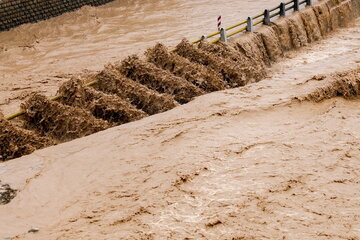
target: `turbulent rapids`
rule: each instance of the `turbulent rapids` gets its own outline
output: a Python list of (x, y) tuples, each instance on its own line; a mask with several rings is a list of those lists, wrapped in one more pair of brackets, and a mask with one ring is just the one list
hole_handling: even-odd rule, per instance
[[(74, 78), (64, 84), (59, 88), (58, 95), (63, 96), (57, 101), (51, 101), (41, 94), (34, 94), (20, 106), (25, 113), (22, 117), (14, 122), (0, 120), (0, 160), (4, 161), (22, 156), (30, 153), (37, 149), (78, 138), (118, 125), (141, 119), (147, 116), (163, 112), (190, 101), (196, 97), (207, 93), (242, 86), (263, 79), (266, 75), (266, 69), (271, 63), (280, 59), (286, 51), (299, 48), (322, 38), (337, 28), (347, 26), (354, 17), (359, 15), (359, 1), (350, 1), (331, 0), (321, 2), (315, 6), (307, 8), (286, 18), (280, 19), (269, 26), (264, 26), (255, 33), (247, 33), (231, 41), (228, 45), (223, 43), (211, 44), (204, 42), (194, 46), (184, 39), (171, 52), (167, 47), (160, 43), (145, 52), (145, 57), (132, 55), (119, 62), (107, 66), (97, 74), (90, 74), (85, 78)], [(357, 71), (333, 76), (336, 80), (332, 86), (307, 96), (306, 99), (318, 101), (334, 95), (341, 95), (349, 97), (359, 94), (359, 69)], [(90, 87), (84, 84), (97, 80), (95, 84)]]

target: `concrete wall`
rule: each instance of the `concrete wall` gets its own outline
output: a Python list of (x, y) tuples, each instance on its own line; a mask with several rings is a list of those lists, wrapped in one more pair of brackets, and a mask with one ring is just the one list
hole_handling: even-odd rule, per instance
[(88, 5), (96, 6), (101, 5), (112, 1), (114, 0), (0, 0), (0, 31), (4, 31), (9, 29), (20, 25), (26, 23), (31, 23), (36, 22), (60, 15), (66, 12), (73, 11), (83, 6)]

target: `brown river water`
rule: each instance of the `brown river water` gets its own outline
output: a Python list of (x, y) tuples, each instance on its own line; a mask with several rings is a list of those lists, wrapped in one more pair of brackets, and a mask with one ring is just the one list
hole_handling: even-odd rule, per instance
[(6, 32), (0, 32), (0, 110), (3, 114), (8, 115), (18, 111), (20, 103), (34, 91), (42, 93), (49, 97), (54, 96), (60, 84), (69, 78), (73, 74), (101, 70), (105, 64), (119, 60), (130, 54), (142, 54), (147, 48), (152, 46), (157, 42), (161, 42), (168, 46), (175, 46), (184, 38), (195, 40), (204, 34), (208, 34), (217, 30), (217, 16), (221, 13), (223, 26), (229, 26), (244, 20), (249, 16), (254, 16), (260, 13), (266, 8), (271, 8), (279, 4), (281, 0), (245, 0), (239, 1), (231, 0), (227, 1), (209, 0), (187, 1), (165, 0), (156, 1), (152, 0), (118, 0), (103, 6), (97, 7), (86, 6), (77, 11), (65, 14), (48, 20), (33, 24), (27, 24)]
[[(164, 10), (146, 12), (146, 4), (120, 4), (116, 2), (98, 9), (88, 8), (37, 24), (25, 26), (2, 34), (7, 40), (2, 41), (2, 66), (0, 82), (0, 116), (4, 108), (23, 101), (24, 116), (10, 122), (0, 119), (0, 159), (12, 159), (39, 149), (29, 155), (0, 164), (0, 198), (6, 204), (0, 207), (0, 239), (75, 239), (356, 239), (359, 235), (359, 202), (358, 165), (360, 153), (359, 96), (360, 19), (353, 21), (349, 0), (331, 6), (323, 4), (278, 21), (275, 26), (259, 28), (257, 34), (249, 33), (226, 44), (200, 44), (196, 47), (183, 40), (172, 53), (160, 45), (147, 52), (148, 62), (133, 56), (87, 77), (98, 82), (90, 88), (78, 79), (64, 82), (75, 72), (102, 69), (102, 64), (120, 59), (131, 53), (139, 53), (160, 40), (168, 46), (175, 46), (183, 36), (193, 38), (213, 30), (220, 7), (206, 3), (210, 17), (204, 17), (201, 5), (172, 4)], [(238, 10), (236, 16), (220, 11), (227, 26), (244, 18), (239, 12), (254, 15), (265, 7), (259, 1), (258, 9)], [(31, 90), (53, 95), (60, 84), (59, 99), (54, 102), (41, 95), (26, 96)], [(139, 12), (143, 14), (122, 25), (116, 16), (126, 17), (124, 8), (132, 18)], [(198, 16), (199, 20), (186, 24), (192, 14)], [(226, 8), (229, 13), (236, 13), (235, 4)], [(141, 26), (127, 34), (126, 26)], [(159, 3), (153, 3), (151, 9), (162, 9)], [(184, 23), (177, 22), (182, 11), (188, 13), (181, 18)]]
[(244, 0), (240, 1), (230, 0), (226, 1), (212, 0), (183, 1), (169, 0), (137, 0), (133, 1), (119, 0), (100, 7), (84, 7), (76, 12), (68, 13), (49, 20), (34, 24), (27, 24), (7, 32), (0, 33), (0, 78), (3, 82), (9, 77), (13, 78), (26, 77), (33, 74), (50, 75), (55, 72), (77, 72), (85, 68), (93, 70), (100, 69), (106, 62), (123, 57), (132, 53), (139, 53), (159, 41), (171, 46), (176, 44), (184, 37), (194, 40), (203, 34), (208, 34), (216, 31), (217, 17), (220, 13), (223, 17), (223, 25), (228, 26), (243, 20), (249, 15), (254, 16), (263, 11), (265, 7), (271, 8), (279, 4), (281, 0)]

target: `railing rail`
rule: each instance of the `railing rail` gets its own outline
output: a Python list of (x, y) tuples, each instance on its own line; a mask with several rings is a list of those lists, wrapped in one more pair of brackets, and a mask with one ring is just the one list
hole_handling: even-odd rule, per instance
[[(209, 42), (214, 43), (221, 41), (225, 41), (226, 42), (228, 38), (245, 31), (249, 31), (249, 32), (253, 31), (253, 27), (258, 25), (262, 23), (265, 25), (269, 25), (271, 23), (271, 19), (277, 16), (285, 16), (287, 11), (293, 10), (295, 11), (299, 11), (301, 5), (306, 4), (306, 6), (312, 6), (312, 0), (302, 0), (304, 1), (296, 0), (292, 0), (287, 2), (283, 2), (278, 6), (271, 9), (265, 9), (264, 12), (253, 17), (248, 17), (248, 19), (241, 22), (233, 25), (226, 28), (222, 28), (223, 31), (219, 30), (213, 33), (206, 35), (204, 35), (198, 39), (191, 42), (194, 44), (198, 43), (206, 39), (210, 39), (217, 36), (218, 37)], [(228, 34), (226, 32), (234, 29), (240, 27), (242, 27)], [(256, 20), (260, 18), (260, 20)]]

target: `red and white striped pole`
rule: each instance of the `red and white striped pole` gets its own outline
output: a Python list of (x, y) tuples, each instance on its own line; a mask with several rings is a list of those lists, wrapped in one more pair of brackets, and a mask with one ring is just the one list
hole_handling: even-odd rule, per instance
[(217, 21), (218, 30), (220, 31), (222, 23), (221, 20), (221, 15), (219, 15)]
[(220, 33), (220, 41), (225, 42), (227, 42), (227, 38), (226, 31), (222, 26), (222, 22), (221, 19), (222, 19), (221, 15), (219, 15), (217, 20), (218, 20), (217, 24), (218, 28), (218, 30)]

